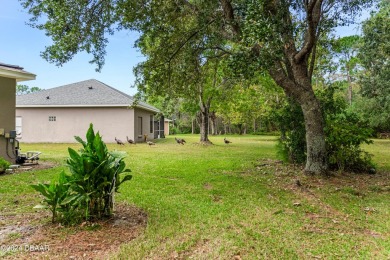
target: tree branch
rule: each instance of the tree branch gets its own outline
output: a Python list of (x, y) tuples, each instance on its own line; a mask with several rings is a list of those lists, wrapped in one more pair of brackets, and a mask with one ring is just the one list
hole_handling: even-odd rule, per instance
[(296, 63), (299, 63), (304, 59), (308, 57), (307, 54), (309, 54), (312, 50), (316, 42), (316, 38), (318, 25), (321, 18), (321, 9), (323, 1), (324, 0), (313, 0), (308, 2), (307, 9), (307, 18), (308, 27), (305, 34), (305, 40), (302, 48), (294, 57)]
[(197, 30), (190, 35), (185, 41), (181, 43), (178, 49), (169, 57), (167, 62), (171, 62), (172, 60), (186, 44), (201, 31), (205, 28), (207, 27), (215, 21), (215, 19), (213, 19), (204, 26), (198, 30)]
[(241, 37), (242, 34), (241, 29), (235, 18), (234, 14), (234, 10), (230, 0), (220, 0), (224, 14), (225, 19), (227, 20), (232, 28), (233, 32), (236, 36)]
[(318, 30), (317, 33), (313, 49), (312, 53), (309, 67), (308, 76), (311, 81), (312, 77), (314, 70), (316, 59), (316, 55), (317, 43), (320, 36), (320, 30)]
[(293, 79), (290, 79), (285, 70), (280, 62), (275, 62), (273, 66), (269, 71), (270, 75), (277, 84), (282, 87), (285, 92), (287, 96), (292, 97), (296, 100), (300, 100), (302, 98), (299, 92), (306, 91), (301, 85), (295, 83)]

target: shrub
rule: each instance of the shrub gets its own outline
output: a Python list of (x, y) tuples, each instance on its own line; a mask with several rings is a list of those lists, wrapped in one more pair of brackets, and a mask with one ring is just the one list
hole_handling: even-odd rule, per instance
[(361, 119), (356, 113), (351, 110), (343, 96), (338, 95), (339, 86), (336, 83), (327, 88), (317, 91), (317, 94), (323, 107), (326, 124), (325, 130), (326, 136), (326, 142), (329, 164), (330, 168), (333, 170), (346, 170), (356, 172), (369, 172), (374, 166), (372, 162), (371, 155), (361, 149), (360, 145), (364, 143), (369, 144), (373, 142), (369, 139), (372, 135), (372, 130), (368, 126), (368, 122)]
[(371, 159), (371, 155), (361, 149), (360, 145), (364, 143), (369, 144), (373, 142), (369, 138), (372, 134), (372, 130), (362, 125), (357, 116), (353, 113), (347, 110), (343, 113), (342, 113), (327, 117), (327, 125), (325, 130), (327, 135), (326, 143), (329, 162), (332, 169), (347, 170), (357, 172), (366, 172), (371, 170), (374, 166)]
[(306, 158), (306, 149), (305, 128), (303, 114), (301, 109), (299, 105), (293, 101), (288, 98), (276, 111), (274, 115), (274, 121), (277, 122), (280, 132), (281, 137), (278, 142), (277, 149), (279, 156), (281, 156), (283, 160), (293, 163), (301, 163), (305, 162)]
[[(372, 134), (372, 130), (368, 126), (367, 122), (362, 121), (357, 114), (350, 110), (346, 101), (337, 91), (340, 88), (335, 84), (326, 88), (318, 90), (316, 94), (319, 99), (323, 109), (326, 126), (325, 125), (326, 142), (329, 165), (331, 170), (345, 170), (357, 172), (363, 172), (370, 171), (374, 166), (371, 159), (371, 155), (361, 149), (360, 145), (364, 143), (368, 144), (373, 142), (369, 139)], [(303, 163), (306, 158), (306, 146), (304, 120), (302, 111), (298, 104), (288, 100), (283, 106), (278, 109), (275, 115), (275, 120), (278, 124), (281, 132), (281, 137), (279, 141), (278, 150), (281, 157), (290, 162), (297, 163)]]
[(7, 170), (10, 165), (10, 163), (4, 159), (5, 158), (0, 157), (0, 174), (5, 172), (6, 168)]
[(111, 215), (113, 211), (114, 201), (114, 193), (118, 191), (119, 187), (122, 183), (131, 179), (132, 175), (126, 175), (121, 181), (120, 174), (130, 172), (126, 167), (124, 160), (126, 154), (123, 152), (113, 151), (109, 153), (99, 133), (95, 134), (92, 123), (86, 135), (87, 141), (83, 141), (79, 136), (74, 138), (82, 144), (83, 148), (78, 152), (68, 147), (69, 157), (67, 163), (70, 170), (70, 174), (61, 173), (57, 183), (32, 185), (33, 188), (38, 191), (45, 197), (44, 202), (48, 205), (44, 206), (39, 205), (35, 207), (49, 208), (53, 214), (52, 219), (53, 223), (59, 216), (62, 223), (67, 223), (73, 219), (84, 219), (89, 220), (98, 219)]
[(180, 134), (181, 133), (179, 128), (175, 127), (171, 127), (170, 130), (170, 134), (173, 135)]

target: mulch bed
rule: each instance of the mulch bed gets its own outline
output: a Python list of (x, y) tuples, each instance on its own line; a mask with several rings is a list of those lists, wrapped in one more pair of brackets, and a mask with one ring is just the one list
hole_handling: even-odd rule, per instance
[[(77, 226), (68, 227), (64, 227), (58, 224), (49, 223), (37, 225), (32, 224), (31, 220), (44, 217), (49, 220), (50, 216), (46, 213), (40, 212), (28, 217), (18, 216), (0, 216), (0, 245), (3, 252), (9, 252), (2, 256), (6, 259), (107, 259), (110, 254), (118, 250), (121, 244), (128, 242), (142, 234), (147, 224), (147, 216), (144, 211), (134, 206), (121, 203), (116, 206), (114, 215), (109, 219), (99, 221), (91, 223), (85, 222)], [(1, 225), (1, 221), (8, 224)]]

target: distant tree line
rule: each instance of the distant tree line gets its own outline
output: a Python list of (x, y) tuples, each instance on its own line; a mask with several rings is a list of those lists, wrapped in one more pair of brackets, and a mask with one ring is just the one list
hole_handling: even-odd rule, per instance
[(38, 87), (30, 87), (26, 85), (19, 85), (19, 83), (16, 87), (16, 95), (22, 95), (31, 93), (41, 91), (42, 89)]

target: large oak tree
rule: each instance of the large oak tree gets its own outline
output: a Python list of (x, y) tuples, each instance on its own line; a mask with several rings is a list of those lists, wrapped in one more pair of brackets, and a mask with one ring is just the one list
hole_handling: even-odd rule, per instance
[[(192, 0), (70, 0), (66, 1), (52, 0), (22, 0), (23, 4), (33, 16), (31, 23), (35, 26), (46, 31), (47, 35), (55, 42), (42, 53), (45, 58), (60, 65), (68, 61), (79, 51), (85, 51), (93, 55), (93, 62), (97, 64), (99, 70), (104, 63), (105, 47), (107, 43), (107, 34), (113, 33), (117, 28), (141, 31), (141, 36), (136, 45), (150, 61), (161, 61), (153, 64), (155, 69), (138, 75), (141, 80), (153, 73), (161, 73), (162, 82), (172, 82), (174, 77), (191, 77), (192, 71), (188, 71), (188, 75), (176, 73), (171, 65), (185, 58), (185, 66), (194, 67), (196, 63), (203, 64), (198, 55), (213, 55), (224, 58), (229, 56), (237, 66), (235, 72), (237, 76), (251, 77), (251, 71), (266, 71), (283, 90), (289, 96), (300, 104), (305, 118), (307, 149), (306, 171), (317, 173), (326, 172), (328, 168), (326, 154), (323, 113), (312, 87), (312, 77), (316, 56), (316, 46), (322, 34), (339, 25), (348, 24), (370, 0), (216, 0), (212, 1)], [(155, 86), (151, 84), (150, 89), (162, 87), (168, 89), (174, 85), (168, 84)], [(41, 24), (38, 18), (45, 14)], [(165, 69), (158, 70), (160, 64)]]

